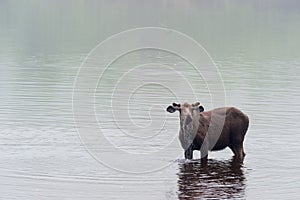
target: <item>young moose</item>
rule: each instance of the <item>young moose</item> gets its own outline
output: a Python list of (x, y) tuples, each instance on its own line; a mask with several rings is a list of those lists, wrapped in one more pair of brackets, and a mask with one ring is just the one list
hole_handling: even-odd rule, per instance
[(208, 151), (212, 151), (221, 150), (227, 147), (231, 149), (237, 159), (242, 161), (245, 155), (243, 147), (243, 141), (249, 125), (249, 120), (246, 115), (236, 108), (232, 107), (224, 107), (204, 112), (204, 109), (199, 102), (191, 105), (187, 103), (179, 104), (174, 103), (167, 108), (167, 112), (173, 113), (179, 111), (180, 124), (179, 139), (184, 150), (185, 158), (188, 159), (192, 159), (193, 155), (193, 150), (201, 150), (201, 163), (207, 163)]

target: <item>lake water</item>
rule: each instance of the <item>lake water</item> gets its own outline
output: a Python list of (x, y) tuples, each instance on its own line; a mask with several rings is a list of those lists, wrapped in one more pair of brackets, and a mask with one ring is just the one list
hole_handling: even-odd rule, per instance
[[(300, 199), (300, 147), (297, 142), (300, 138), (300, 78), (300, 3), (296, 1), (233, 1), (153, 1), (87, 1), (0, 1), (0, 120), (0, 199), (197, 199)], [(233, 163), (230, 149), (209, 153), (208, 165), (204, 167), (199, 164), (199, 152), (194, 152), (194, 161), (184, 161), (178, 138), (179, 122), (177, 113), (169, 114), (165, 110), (170, 103), (183, 101), (191, 102), (200, 101), (207, 110), (224, 105), (238, 107), (250, 117), (250, 124), (245, 141), (246, 158), (243, 164)], [(148, 28), (143, 36), (132, 34), (116, 43), (118, 35), (89, 54), (98, 44), (113, 35), (129, 29), (142, 27), (162, 27), (158, 36)], [(192, 50), (176, 31), (186, 34), (204, 47), (199, 54)], [(174, 48), (181, 54), (147, 46), (148, 41)], [(193, 59), (198, 56), (193, 65), (182, 58), (182, 54)], [(120, 55), (116, 52), (130, 47), (125, 54)], [(144, 48), (135, 49), (130, 46), (140, 46)]]

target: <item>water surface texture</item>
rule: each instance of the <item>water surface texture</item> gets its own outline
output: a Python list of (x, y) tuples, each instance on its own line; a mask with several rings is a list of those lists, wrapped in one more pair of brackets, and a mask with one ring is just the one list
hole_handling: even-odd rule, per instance
[[(0, 178), (0, 199), (198, 199), (300, 199), (300, 147), (297, 143), (300, 139), (300, 78), (300, 2), (295, 0), (249, 1), (88, 1), (5, 1), (0, 1)], [(250, 125), (245, 141), (246, 158), (243, 164), (234, 163), (231, 150), (209, 153), (209, 164), (203, 168), (199, 163), (199, 152), (194, 153), (195, 160), (185, 161), (177, 138), (179, 127), (178, 113), (171, 114), (164, 111), (172, 101), (200, 101), (207, 110), (223, 105), (238, 107), (250, 117)], [(104, 49), (108, 58), (101, 54), (91, 60), (95, 72), (81, 80), (93, 91), (93, 99), (84, 99), (88, 102), (78, 107), (72, 103), (74, 86), (79, 69), (89, 52), (100, 43), (112, 35), (126, 30), (141, 27), (161, 27), (173, 34), (172, 30), (184, 33), (202, 45), (214, 61), (198, 71), (188, 62), (172, 52), (152, 48), (135, 49), (115, 59), (108, 67), (100, 64), (114, 54), (112, 50), (127, 47), (130, 41), (124, 41)], [(74, 120), (73, 112), (74, 106), (83, 113), (78, 120)], [(147, 38), (137, 38), (137, 44), (142, 44), (153, 35), (149, 34)], [(213, 69), (218, 69), (219, 74), (206, 77)], [(225, 98), (214, 99), (213, 92)], [(97, 84), (89, 85), (94, 78), (98, 80)], [(104, 73), (96, 73), (96, 68)], [(208, 80), (213, 82), (209, 87)], [(85, 113), (89, 109), (94, 112)], [(86, 128), (84, 132), (77, 131)], [(195, 52), (186, 52), (190, 55)]]

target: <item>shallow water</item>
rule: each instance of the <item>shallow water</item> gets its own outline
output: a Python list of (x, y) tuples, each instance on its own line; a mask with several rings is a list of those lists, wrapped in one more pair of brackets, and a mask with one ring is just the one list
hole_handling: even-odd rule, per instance
[[(186, 2), (168, 3), (146, 2), (127, 5), (123, 2), (80, 2), (30, 1), (24, 2), (0, 1), (0, 177), (0, 199), (133, 199), (137, 198), (150, 199), (296, 199), (300, 197), (299, 139), (300, 101), (300, 50), (299, 1), (245, 2)], [(178, 115), (166, 113), (165, 108), (174, 101), (178, 102), (187, 101), (192, 103), (199, 100), (207, 110), (224, 105), (238, 107), (250, 117), (250, 125), (245, 141), (246, 159), (241, 165), (233, 161), (230, 150), (209, 153), (209, 162), (205, 168), (199, 164), (199, 152), (194, 152), (194, 161), (184, 161), (177, 135), (179, 126)], [(132, 28), (144, 26), (159, 26), (178, 30), (192, 37), (204, 46), (216, 64), (220, 76), (211, 76), (210, 72), (215, 69), (213, 64), (200, 69), (200, 73), (190, 64), (176, 55), (166, 51), (148, 48), (129, 52), (113, 61), (106, 70), (102, 63), (115, 53), (108, 48), (106, 56), (93, 57), (91, 70), (92, 74), (84, 74), (78, 78), (79, 69), (86, 56), (97, 44), (113, 34)], [(78, 80), (87, 84), (88, 88), (74, 88)], [(129, 40), (121, 44), (119, 48), (131, 45)], [(77, 103), (76, 94), (85, 95)]]

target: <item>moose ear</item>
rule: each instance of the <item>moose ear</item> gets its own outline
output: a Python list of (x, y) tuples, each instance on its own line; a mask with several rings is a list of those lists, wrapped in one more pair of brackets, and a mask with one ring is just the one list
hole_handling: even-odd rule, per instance
[(200, 105), (200, 102), (197, 102), (191, 105), (194, 107), (195, 107)]
[(182, 105), (175, 103), (171, 104), (175, 107), (180, 107)]
[(204, 107), (203, 106), (199, 106), (199, 108), (198, 106), (199, 112), (203, 112), (204, 111)]
[(173, 113), (177, 110), (172, 106), (171, 105), (167, 107), (166, 111), (171, 112), (169, 113)]

